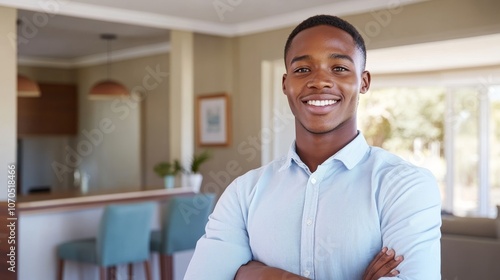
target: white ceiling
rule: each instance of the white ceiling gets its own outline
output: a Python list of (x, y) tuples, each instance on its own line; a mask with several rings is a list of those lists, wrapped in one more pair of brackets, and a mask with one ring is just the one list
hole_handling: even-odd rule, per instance
[[(100, 33), (115, 33), (119, 37), (112, 42), (113, 57), (117, 56), (116, 50), (123, 50), (123, 57), (130, 55), (124, 53), (143, 53), (145, 48), (152, 52), (168, 51), (169, 30), (177, 29), (224, 36), (236, 36), (291, 26), (312, 15), (319, 14), (328, 14), (343, 15), (360, 13), (378, 9), (388, 8), (395, 1), (381, 0), (170, 0), (148, 0), (134, 1), (112, 0), (0, 0), (0, 5), (19, 9), (18, 18), (23, 22), (18, 27), (18, 48), (20, 61), (45, 64), (50, 61), (52, 65), (67, 66), (82, 65), (96, 63), (105, 57), (106, 43), (99, 38)], [(397, 3), (403, 5), (427, 0), (398, 0)]]
[(18, 51), (21, 56), (66, 60), (85, 57), (106, 52), (107, 46), (107, 42), (100, 39), (100, 33), (109, 33), (116, 34), (117, 38), (109, 43), (114, 50), (127, 49), (141, 46), (168, 42), (169, 38), (169, 31), (165, 29), (145, 27), (141, 26), (118, 23), (99, 21), (59, 15), (53, 17), (48, 20), (46, 25), (39, 27), (35, 24), (37, 12), (22, 10), (18, 10), (18, 20), (22, 21), (18, 25)]
[(500, 58), (498, 47), (500, 44), (500, 34), (487, 35), (465, 38), (402, 46), (380, 49), (368, 50), (366, 67), (372, 73), (380, 74), (420, 72), (429, 71), (436, 71), (448, 69), (471, 69), (476, 67), (480, 67), (500, 65)]

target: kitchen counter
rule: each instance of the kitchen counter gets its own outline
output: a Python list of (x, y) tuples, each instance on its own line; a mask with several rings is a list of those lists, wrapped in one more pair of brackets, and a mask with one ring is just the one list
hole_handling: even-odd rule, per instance
[(113, 203), (150, 201), (160, 201), (165, 200), (174, 195), (184, 195), (193, 194), (192, 188), (176, 188), (168, 189), (162, 188), (160, 189), (130, 190), (100, 191), (83, 194), (77, 191), (73, 192), (64, 192), (49, 194), (34, 194), (17, 197), (17, 209), (22, 213), (54, 211), (67, 210), (74, 210), (102, 206)]
[[(97, 234), (103, 211), (106, 205), (117, 203), (131, 203), (147, 201), (156, 202), (158, 206), (152, 218), (152, 229), (159, 229), (161, 224), (161, 214), (162, 204), (171, 197), (194, 194), (191, 188), (179, 188), (163, 189), (135, 190), (122, 190), (114, 192), (96, 192), (85, 194), (77, 192), (72, 192), (49, 194), (33, 194), (18, 197), (17, 208), (19, 220), (18, 245), (18, 279), (28, 279), (49, 280), (56, 279), (57, 261), (55, 250), (58, 245), (69, 240), (92, 237)], [(98, 279), (98, 268), (93, 266), (84, 266), (69, 262), (65, 267), (66, 280)], [(175, 269), (180, 272), (185, 271), (193, 252), (190, 251), (184, 254), (178, 254), (174, 256), (175, 262)], [(157, 262), (158, 258), (156, 254), (152, 254), (152, 265), (153, 279), (159, 279)], [(142, 264), (133, 270), (142, 273)], [(173, 279), (183, 279), (180, 275)]]

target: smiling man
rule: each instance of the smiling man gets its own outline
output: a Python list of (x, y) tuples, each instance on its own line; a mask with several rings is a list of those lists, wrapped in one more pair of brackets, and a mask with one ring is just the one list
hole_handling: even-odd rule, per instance
[[(321, 15), (309, 18), (296, 27), (289, 36), (285, 46), (286, 73), (283, 77), (283, 89), (295, 118), (296, 138), (287, 155), (236, 179), (222, 195), (207, 224), (206, 233), (199, 241), (185, 279), (338, 279), (342, 280), (387, 278), (396, 277), (403, 279), (440, 279), (440, 198), (436, 181), (428, 171), (412, 165), (382, 149), (369, 146), (356, 124), (356, 115), (359, 96), (367, 92), (370, 85), (370, 73), (365, 70), (366, 52), (363, 39), (353, 26), (338, 17)], [(394, 252), (389, 247), (405, 257), (394, 259)]]

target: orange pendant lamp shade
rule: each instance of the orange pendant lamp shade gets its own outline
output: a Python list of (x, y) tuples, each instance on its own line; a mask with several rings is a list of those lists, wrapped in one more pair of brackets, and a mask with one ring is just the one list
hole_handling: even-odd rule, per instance
[(116, 34), (101, 34), (100, 38), (107, 41), (107, 78), (96, 83), (91, 89), (89, 95), (89, 100), (107, 100), (127, 96), (129, 95), (128, 89), (120, 83), (109, 78), (110, 74), (111, 54), (111, 50), (110, 41), (116, 39)]
[(89, 99), (94, 100), (107, 100), (129, 95), (127, 88), (121, 84), (112, 80), (106, 80), (96, 83), (91, 89), (89, 95)]
[(37, 83), (34, 81), (25, 76), (21, 75), (18, 74), (17, 79), (17, 93), (18, 97), (39, 97), (41, 96), (41, 92), (39, 87)]

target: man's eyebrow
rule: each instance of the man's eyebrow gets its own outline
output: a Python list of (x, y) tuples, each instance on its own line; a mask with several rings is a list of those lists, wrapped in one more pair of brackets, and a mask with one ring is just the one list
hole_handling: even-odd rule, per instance
[(290, 63), (291, 64), (293, 64), (295, 62), (305, 60), (310, 60), (311, 58), (311, 56), (309, 55), (304, 55), (300, 56), (297, 56), (292, 59)]
[[(354, 60), (348, 55), (341, 54), (335, 53), (333, 53), (329, 55), (329, 58), (334, 59), (341, 59), (348, 60), (353, 63), (354, 63)], [(306, 60), (310, 60), (313, 58), (309, 55), (304, 55), (300, 56), (293, 57), (290, 63), (291, 64), (295, 63), (294, 62)]]
[(353, 63), (354, 63), (354, 61), (349, 55), (339, 54), (333, 53), (332, 55), (331, 53), (329, 57), (332, 59), (343, 59), (348, 60)]

